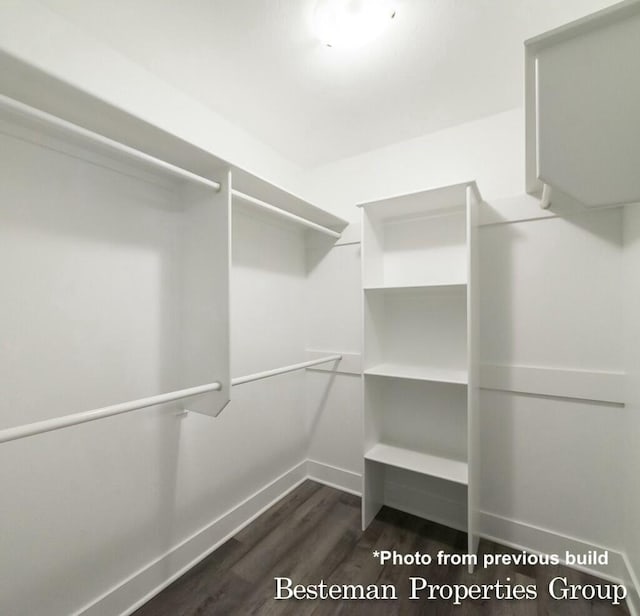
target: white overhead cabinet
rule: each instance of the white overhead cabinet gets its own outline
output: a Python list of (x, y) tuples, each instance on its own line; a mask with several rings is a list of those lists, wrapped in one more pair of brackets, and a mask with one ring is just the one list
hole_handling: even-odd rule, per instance
[[(480, 197), (474, 182), (387, 199), (362, 205), (362, 266), (363, 270), (365, 470), (363, 508), (363, 527), (368, 526), (382, 505), (386, 504), (470, 531), (470, 551), (475, 542), (467, 509), (473, 502), (465, 490), (470, 483), (471, 446), (476, 380), (474, 334), (477, 259), (473, 257)], [(412, 476), (399, 479), (400, 483), (414, 485), (403, 494), (393, 476), (398, 470), (411, 472)], [(420, 487), (420, 477), (426, 479)]]
[(542, 182), (588, 207), (612, 206), (640, 202), (640, 123), (638, 112), (640, 104), (640, 6), (637, 2), (624, 2), (527, 41), (526, 46), (527, 188), (529, 193), (538, 193)]

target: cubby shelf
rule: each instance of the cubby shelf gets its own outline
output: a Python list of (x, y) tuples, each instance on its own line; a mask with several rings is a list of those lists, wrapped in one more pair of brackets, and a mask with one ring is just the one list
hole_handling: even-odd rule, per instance
[(363, 371), (365, 375), (397, 378), (445, 383), (466, 385), (468, 381), (468, 373), (466, 370), (444, 369), (431, 366), (418, 366), (402, 364), (398, 363), (386, 362), (374, 366)]
[(468, 466), (466, 462), (424, 453), (382, 443), (377, 443), (365, 453), (365, 459), (419, 473), (425, 474), (464, 485), (468, 485)]

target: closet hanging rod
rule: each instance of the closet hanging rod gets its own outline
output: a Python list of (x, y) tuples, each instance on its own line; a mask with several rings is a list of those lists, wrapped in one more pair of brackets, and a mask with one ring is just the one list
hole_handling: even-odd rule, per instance
[(11, 428), (0, 430), (0, 443), (19, 439), (75, 425), (133, 411), (140, 409), (170, 402), (214, 391), (220, 391), (222, 386), (218, 381), (204, 385), (180, 390), (87, 411), (45, 420)]
[(52, 115), (29, 106), (0, 94), (0, 109), (7, 109), (20, 116), (27, 119), (33, 123), (52, 127), (56, 130), (72, 138), (77, 142), (95, 144), (114, 153), (163, 170), (171, 174), (192, 182), (200, 184), (219, 192), (221, 188), (220, 183), (201, 176), (136, 149)]
[(318, 359), (291, 365), (271, 370), (231, 379), (231, 385), (233, 386), (274, 376), (285, 373), (299, 370), (321, 364), (333, 361), (337, 361), (342, 359), (342, 355), (338, 354), (333, 355)]
[(326, 234), (337, 239), (341, 237), (342, 234), (329, 228), (313, 222), (303, 217), (293, 214), (266, 202), (234, 189), (232, 191), (232, 195), (243, 201), (253, 204), (268, 210), (288, 219)]

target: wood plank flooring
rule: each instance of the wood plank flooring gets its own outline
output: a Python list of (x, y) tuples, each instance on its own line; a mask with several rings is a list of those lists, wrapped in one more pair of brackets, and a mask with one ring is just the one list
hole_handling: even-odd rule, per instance
[[(463, 554), (466, 548), (466, 534), (384, 507), (365, 533), (360, 531), (360, 498), (310, 481), (306, 481), (204, 560), (135, 612), (133, 616), (332, 616), (336, 615), (399, 616), (426, 615), (437, 616), (618, 616), (629, 614), (625, 605), (613, 606), (607, 601), (581, 599), (569, 601), (551, 599), (547, 591), (548, 582), (555, 576), (567, 577), (570, 584), (602, 584), (602, 580), (559, 566), (498, 566), (485, 569), (479, 567), (472, 576), (461, 566), (382, 565), (371, 555), (374, 550), (396, 550), (401, 553), (428, 553), (435, 557), (438, 551)], [(427, 578), (430, 584), (490, 584), (510, 578), (512, 584), (537, 584), (539, 597), (534, 600), (468, 600), (455, 607), (450, 600), (409, 600), (409, 580), (411, 576)], [(328, 584), (393, 584), (397, 589), (397, 600), (274, 600), (274, 577), (289, 577), (296, 584), (318, 584), (322, 579)], [(510, 553), (515, 551), (484, 540), (480, 543), (480, 553)]]

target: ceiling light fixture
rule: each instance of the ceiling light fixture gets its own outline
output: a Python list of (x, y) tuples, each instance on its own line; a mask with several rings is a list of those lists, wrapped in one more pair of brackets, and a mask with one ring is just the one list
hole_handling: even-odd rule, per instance
[(316, 36), (328, 47), (357, 48), (377, 38), (395, 16), (396, 12), (393, 0), (318, 0), (315, 10), (313, 22)]

